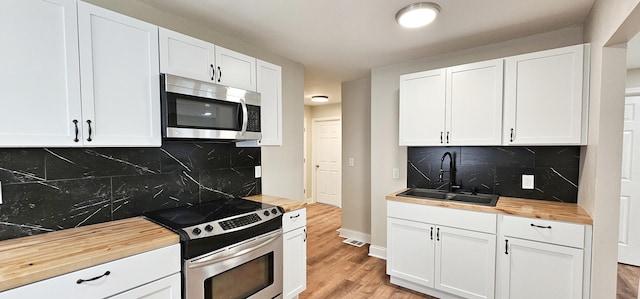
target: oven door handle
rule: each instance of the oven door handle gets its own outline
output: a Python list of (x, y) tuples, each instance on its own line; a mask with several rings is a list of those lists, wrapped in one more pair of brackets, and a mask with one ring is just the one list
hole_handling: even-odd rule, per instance
[[(189, 268), (194, 268), (204, 266), (210, 264), (217, 263), (237, 257), (259, 249), (279, 239), (283, 234), (279, 233), (268, 238), (259, 244), (239, 251), (228, 256), (224, 256), (217, 258), (215, 257), (221, 253), (214, 254), (200, 258), (189, 261)], [(238, 246), (246, 245), (246, 243)]]
[(240, 101), (240, 102), (242, 109), (243, 117), (242, 121), (241, 136), (244, 136), (247, 130), (248, 122), (248, 111), (245, 99), (241, 98)]

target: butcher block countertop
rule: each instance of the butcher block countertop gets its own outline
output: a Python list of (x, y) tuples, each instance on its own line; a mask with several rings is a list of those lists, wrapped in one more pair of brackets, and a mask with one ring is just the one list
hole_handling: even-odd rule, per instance
[(500, 197), (495, 207), (436, 200), (423, 199), (398, 196), (396, 195), (409, 189), (404, 189), (386, 196), (387, 200), (452, 208), (509, 215), (551, 220), (555, 220), (583, 224), (592, 225), (593, 221), (591, 217), (579, 205), (572, 203), (565, 203), (537, 200), (507, 197)]
[(286, 213), (287, 212), (299, 209), (306, 208), (306, 202), (289, 199), (275, 196), (265, 195), (255, 195), (245, 198), (247, 199), (258, 202), (279, 206), (285, 209)]
[(167, 246), (179, 243), (178, 235), (158, 225), (139, 217), (126, 219), (69, 229), (20, 238), (0, 241), (0, 292), (6, 290), (111, 261)]

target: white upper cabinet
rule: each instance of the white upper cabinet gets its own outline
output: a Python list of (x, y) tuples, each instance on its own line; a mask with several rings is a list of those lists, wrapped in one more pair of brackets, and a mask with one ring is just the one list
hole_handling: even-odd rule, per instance
[(0, 57), (0, 87), (4, 93), (0, 100), (0, 147), (10, 147), (74, 146), (75, 130), (73, 119), (81, 126), (80, 84), (78, 50), (76, 0), (6, 0), (0, 2), (0, 36), (3, 45)]
[(503, 59), (499, 59), (446, 68), (446, 122), (445, 145), (501, 145), (502, 139)]
[(82, 87), (83, 144), (90, 146), (160, 146), (161, 138), (158, 51), (158, 27), (84, 2), (78, 2), (80, 64)]
[(404, 146), (441, 145), (444, 141), (444, 132), (446, 107), (445, 104), (445, 69), (440, 69), (409, 74), (400, 76), (399, 107), (399, 145)]
[(503, 140), (505, 145), (579, 145), (586, 143), (586, 95), (585, 88), (587, 84), (585, 79), (584, 54), (588, 46), (581, 45), (560, 48), (505, 58), (505, 88)]
[(160, 58), (160, 72), (203, 81), (211, 81), (223, 85), (252, 91), (256, 91), (256, 59), (247, 55), (217, 46), (211, 43), (194, 38), (168, 29), (160, 28), (159, 32)]
[(261, 132), (262, 134), (261, 145), (267, 145), (278, 146), (282, 145), (282, 67), (260, 60), (257, 60), (257, 90), (261, 95)]
[(214, 51), (215, 45), (186, 35), (163, 28), (159, 28), (160, 72), (203, 81), (210, 81), (215, 80)]
[(446, 145), (500, 145), (502, 140), (502, 103), (503, 61), (500, 59), (404, 75), (400, 76), (400, 145), (413, 146)]
[(215, 56), (217, 75), (217, 83), (224, 85), (252, 91), (256, 91), (256, 58), (240, 53), (219, 46), (215, 46)]

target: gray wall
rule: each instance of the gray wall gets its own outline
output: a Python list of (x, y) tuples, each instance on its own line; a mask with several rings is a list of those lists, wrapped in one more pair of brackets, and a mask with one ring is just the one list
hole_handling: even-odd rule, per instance
[(157, 9), (146, 4), (135, 0), (87, 0), (87, 2), (139, 19), (216, 44), (229, 49), (246, 54), (282, 67), (283, 99), (282, 124), (283, 144), (279, 147), (262, 147), (262, 180), (263, 194), (279, 196), (297, 200), (303, 200), (303, 121), (304, 69), (301, 64), (261, 49), (259, 46), (249, 44), (235, 37), (228, 36), (174, 14)]
[[(343, 172), (342, 181), (342, 211), (341, 228), (361, 233), (365, 235), (370, 235), (371, 215), (371, 202), (370, 198), (371, 186), (370, 174), (371, 170), (371, 120), (370, 116), (371, 102), (371, 80), (367, 78), (348, 82), (342, 83), (342, 110), (343, 114), (342, 123), (342, 157), (343, 163), (342, 168)], [(348, 157), (353, 157), (355, 162), (353, 167), (348, 166)]]
[(622, 140), (625, 80), (626, 76), (626, 46), (608, 47), (620, 43), (625, 43), (640, 30), (640, 9), (638, 0), (597, 0), (585, 25), (585, 41), (591, 43), (590, 71), (590, 92), (588, 145), (583, 147), (579, 199), (579, 204), (593, 217), (593, 244), (591, 298), (614, 298), (616, 294), (619, 216)]
[[(470, 49), (463, 50), (407, 62), (372, 69), (371, 80), (371, 160), (372, 165), (371, 172), (371, 226), (372, 242), (371, 253), (375, 255), (386, 256), (386, 204), (385, 195), (406, 187), (406, 174), (407, 148), (398, 146), (398, 102), (399, 76), (403, 74), (480, 61), (582, 43), (583, 27), (577, 26), (560, 30)], [(400, 168), (400, 179), (392, 179), (392, 171), (394, 167)]]
[(640, 87), (640, 69), (629, 69), (627, 71), (626, 88), (636, 88)]

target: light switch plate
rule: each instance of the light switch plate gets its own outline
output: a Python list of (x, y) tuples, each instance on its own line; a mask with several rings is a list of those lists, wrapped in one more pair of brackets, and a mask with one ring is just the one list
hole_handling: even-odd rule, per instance
[(354, 158), (350, 158), (352, 157), (348, 158), (348, 166), (350, 167), (354, 167), (355, 163)]
[(261, 178), (261, 166), (255, 166), (255, 178)]
[(393, 168), (393, 172), (392, 177), (395, 179), (399, 179), (400, 177), (399, 168)]
[(522, 189), (525, 189), (530, 190), (534, 189), (534, 175), (530, 175), (524, 174), (522, 176)]

